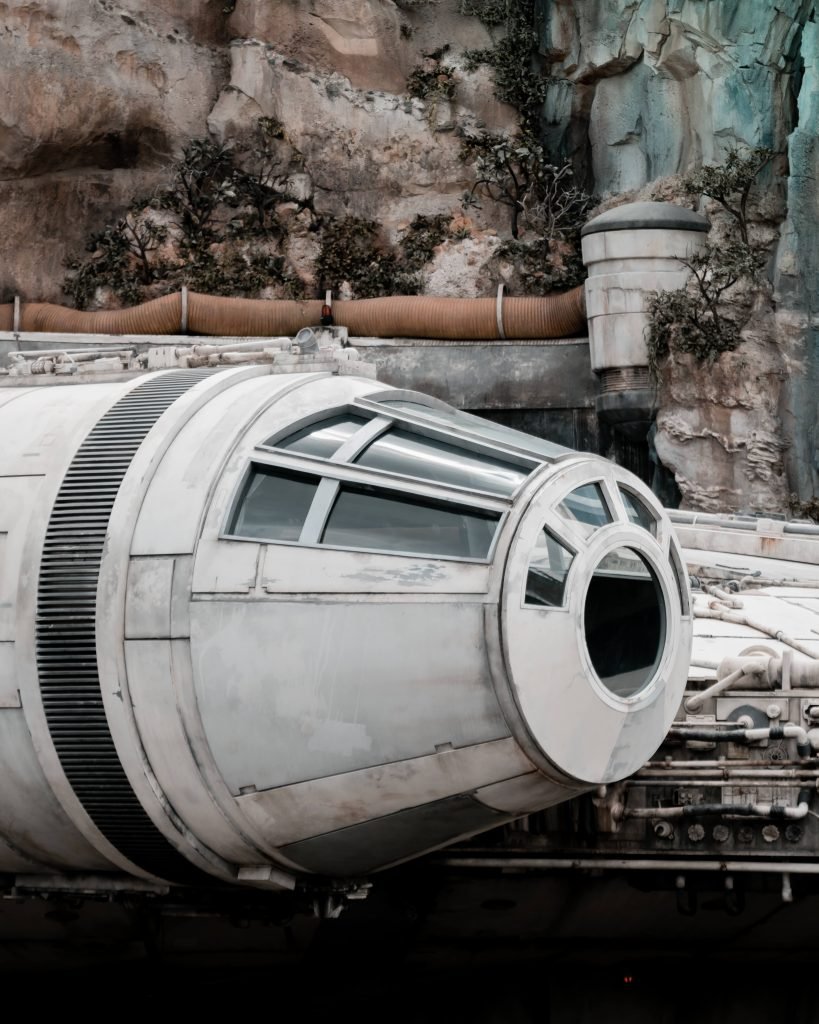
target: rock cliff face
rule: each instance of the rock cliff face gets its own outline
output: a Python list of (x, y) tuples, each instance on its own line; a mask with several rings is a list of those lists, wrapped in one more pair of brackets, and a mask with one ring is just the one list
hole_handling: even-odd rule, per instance
[[(319, 213), (374, 218), (390, 238), (417, 214), (454, 214), (475, 173), (460, 157), (460, 129), (513, 130), (517, 112), (497, 100), (490, 69), (468, 70), (463, 51), (493, 46), (505, 31), (474, 16), (499, 5), (480, 0), (211, 0), (193, 5), (179, 0), (88, 0), (1, 0), (0, 22), (0, 294), (60, 301), (64, 257), (141, 195), (167, 180), (170, 164), (187, 141), (208, 134), (221, 141), (240, 139), (260, 116), (274, 118), (285, 129), (294, 155), (292, 188)], [(754, 215), (758, 236), (774, 240), (769, 293), (755, 295), (756, 308), (742, 346), (709, 369), (678, 358), (663, 373), (656, 445), (691, 508), (782, 511), (792, 490), (804, 499), (816, 492), (819, 374), (816, 324), (819, 265), (815, 236), (817, 214), (818, 30), (814, 0), (536, 0), (534, 18), (545, 89), (543, 139), (554, 160), (569, 156), (585, 186), (610, 203), (649, 197), (682, 199), (675, 177), (722, 158), (730, 145), (767, 146), (777, 152)], [(485, 201), (461, 233), (441, 246), (428, 276), (428, 290), (486, 294), (485, 261), (509, 230), (508, 208)], [(449, 44), (442, 61), (456, 84), (451, 92), (411, 98), (406, 78), (434, 52)], [(313, 258), (316, 248), (304, 231), (289, 256), (295, 260)]]

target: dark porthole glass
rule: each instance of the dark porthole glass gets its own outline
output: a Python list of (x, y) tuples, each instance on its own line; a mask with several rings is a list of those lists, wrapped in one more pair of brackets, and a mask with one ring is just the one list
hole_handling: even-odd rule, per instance
[(330, 459), (346, 441), (364, 425), (368, 422), (367, 418), (350, 414), (341, 414), (312, 424), (274, 442), (266, 441), (265, 445), (308, 455)]
[(329, 517), (321, 543), (334, 546), (408, 553), (482, 559), (488, 556), (500, 516), (496, 513), (463, 508), (457, 505), (438, 503), (373, 489), (343, 486), (340, 490)]
[(654, 674), (662, 653), (665, 637), (665, 610), (660, 585), (653, 571), (642, 556), (630, 548), (619, 548), (604, 557), (596, 567), (587, 592), (584, 613), (586, 643), (593, 667), (604, 686), (614, 694), (623, 698), (633, 696), (649, 683)]
[(643, 527), (650, 532), (653, 536), (657, 536), (657, 520), (644, 502), (631, 492), (621, 487), (620, 492), (630, 522)]
[(256, 465), (251, 474), (233, 517), (229, 532), (237, 536), (270, 540), (297, 542), (319, 483), (319, 478)]
[(525, 598), (525, 605), (546, 606), (562, 606), (564, 601), (566, 579), (574, 556), (549, 530), (544, 528), (540, 533), (530, 559), (527, 576)]

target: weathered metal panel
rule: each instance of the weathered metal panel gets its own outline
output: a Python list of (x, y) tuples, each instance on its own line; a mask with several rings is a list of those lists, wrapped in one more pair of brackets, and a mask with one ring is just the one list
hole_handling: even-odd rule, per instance
[[(181, 427), (157, 468), (146, 494), (131, 544), (133, 555), (189, 554), (193, 552), (215, 473), (235, 443), (250, 409), (260, 402), (271, 399), (283, 383), (265, 372), (264, 368), (256, 368), (262, 376), (244, 381), (215, 395)], [(241, 389), (241, 399), (237, 401), (236, 387)]]
[(482, 594), (489, 589), (489, 567), (484, 565), (409, 556), (280, 545), (268, 545), (264, 553), (262, 585), (267, 593), (294, 593), (300, 590), (311, 593), (352, 593), (364, 590), (369, 593), (437, 593)]
[(176, 694), (177, 663), (188, 658), (187, 650), (179, 650), (174, 657), (175, 648), (187, 648), (187, 640), (142, 639), (125, 641), (125, 653), (129, 685), (134, 692), (150, 694), (150, 699), (132, 701), (137, 724), (152, 769), (164, 792), (172, 796), (175, 810), (195, 835), (206, 840), (209, 846), (226, 859), (253, 863), (261, 855), (241, 839), (236, 829), (227, 822), (208, 793), (178, 713)]
[(131, 560), (128, 575), (128, 588), (125, 605), (125, 638), (170, 637), (170, 618), (171, 596), (174, 562), (172, 558), (145, 558)]
[[(238, 802), (243, 812), (277, 844), (285, 845), (370, 820), (375, 816), (391, 815), (423, 803), (464, 793), (508, 777), (515, 771), (531, 771), (531, 764), (514, 741), (510, 738), (393, 763), (289, 786), (239, 796)], [(487, 804), (499, 810), (507, 809), (486, 800)]]
[(524, 814), (531, 808), (537, 806), (543, 808), (566, 800), (566, 787), (551, 782), (539, 773), (530, 773), (513, 779), (509, 779), (478, 789), (474, 794), (476, 799), (498, 811), (514, 814)]
[(469, 796), (463, 795), (434, 802), (370, 821), (285, 847), (282, 852), (310, 871), (323, 874), (343, 873), (350, 875), (363, 875), (387, 865), (415, 856), (449, 842), (501, 824), (509, 817), (480, 803)]
[(356, 344), (361, 354), (375, 363), (379, 380), (390, 385), (425, 392), (460, 408), (473, 410), (527, 408), (592, 408), (598, 389), (597, 380), (591, 370), (588, 339), (578, 339), (517, 342), (456, 341), (434, 342), (402, 339), (391, 342), (379, 339), (357, 339)]
[(0, 773), (0, 840), (11, 846), (15, 859), (6, 860), (4, 844), (0, 841), (0, 870), (20, 870), (16, 861), (19, 856), (32, 859), (28, 870), (41, 866), (80, 869), (84, 868), (110, 870), (110, 864), (91, 847), (77, 831), (58, 802), (44, 775), (35, 753), (22, 709), (6, 708), (0, 711), (0, 747), (4, 765)]
[(261, 545), (249, 542), (222, 540), (203, 540), (199, 542), (193, 570), (192, 588), (194, 593), (230, 593), (245, 594), (253, 588), (256, 582)]
[(15, 651), (14, 642), (0, 642), (0, 709), (7, 708), (20, 708), (21, 704), (14, 663)]
[(434, 753), (441, 746), (464, 747), (509, 735), (495, 697), (483, 647), (482, 605), (460, 603), (361, 601), (199, 601), (192, 606), (192, 653), (200, 710), (214, 757), (234, 794), (251, 785), (261, 790)]
[(0, 477), (0, 641), (14, 640), (16, 632), (15, 623), (17, 612), (17, 589), (21, 571), (25, 535), (36, 501), (42, 490), (43, 476)]

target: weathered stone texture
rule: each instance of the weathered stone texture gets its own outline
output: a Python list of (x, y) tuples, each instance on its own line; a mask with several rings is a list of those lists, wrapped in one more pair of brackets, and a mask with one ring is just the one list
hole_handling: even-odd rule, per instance
[[(656, 178), (689, 170), (701, 162), (718, 162), (730, 144), (762, 145), (783, 151), (789, 134), (794, 75), (799, 74), (802, 30), (812, 9), (813, 0), (737, 3), (733, 0), (584, 0), (567, 2), (543, 0), (542, 52), (552, 61), (548, 106), (553, 113), (552, 140), (567, 150), (582, 148), (589, 154), (593, 181), (601, 193), (637, 189)], [(587, 122), (587, 132), (577, 133), (577, 123)]]
[[(462, 51), (486, 46), (501, 33), (459, 13), (458, 0), (419, 4), (372, 0), (238, 0), (229, 15), (223, 0), (88, 0), (0, 0), (0, 291), (59, 301), (64, 257), (124, 209), (132, 197), (156, 187), (187, 140), (208, 133), (227, 140), (240, 137), (262, 114), (280, 119), (291, 142), (289, 191), (321, 212), (375, 218), (391, 239), (418, 213), (456, 212), (470, 173), (460, 160), (456, 125), (512, 130), (516, 114), (495, 99), (489, 70), (464, 71)], [(767, 176), (765, 201), (756, 207), (755, 237), (779, 237), (771, 267), (772, 294), (760, 294), (745, 344), (710, 368), (679, 360), (669, 368), (662, 393), (657, 449), (677, 475), (686, 505), (707, 508), (783, 510), (790, 489), (806, 499), (819, 486), (817, 456), (819, 375), (817, 209), (818, 42), (814, 0), (537, 0), (540, 47), (548, 75), (544, 136), (555, 159), (569, 154), (587, 185), (612, 204), (639, 198), (684, 198), (677, 179), (703, 162), (718, 162), (731, 144), (768, 145), (781, 155)], [(429, 271), (429, 289), (437, 293), (486, 294), (488, 283), (480, 269), (509, 228), (508, 208), (488, 203), (471, 215), (473, 237), (442, 245)], [(406, 92), (407, 75), (432, 51), (445, 45), (458, 82), (453, 101), (411, 99)], [(308, 284), (317, 242), (294, 204), (289, 255)], [(784, 188), (773, 184), (778, 173), (786, 174)]]
[(0, 290), (18, 292), (27, 298), (59, 299), (65, 255), (81, 248), (90, 230), (99, 228), (121, 212), (133, 197), (151, 190), (163, 175), (162, 167), (186, 141), (203, 133), (206, 119), (226, 75), (224, 20), (220, 4), (129, 0), (120, 4), (102, 0), (79, 4), (55, 0), (0, 1), (0, 223)]

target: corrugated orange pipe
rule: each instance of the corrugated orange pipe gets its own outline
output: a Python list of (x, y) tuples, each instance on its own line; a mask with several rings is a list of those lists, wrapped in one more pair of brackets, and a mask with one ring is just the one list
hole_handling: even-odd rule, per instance
[[(492, 298), (467, 299), (418, 296), (399, 296), (334, 302), (333, 308), (334, 323), (347, 327), (353, 337), (404, 337), (489, 340), (501, 338), (528, 339), (572, 336), (586, 329), (583, 286), (562, 294), (542, 297), (503, 298), (501, 309), (503, 333), (498, 330), (498, 303)], [(190, 333), (215, 336), (259, 337), (296, 334), (301, 328), (319, 324), (322, 301), (258, 300), (210, 296), (192, 292), (187, 295), (186, 324), (183, 315), (183, 299), (179, 292), (128, 309), (87, 312), (47, 303), (23, 303), (20, 307), (20, 331), (32, 332), (112, 334), (167, 334)], [(13, 330), (14, 306), (0, 304), (0, 330)]]

